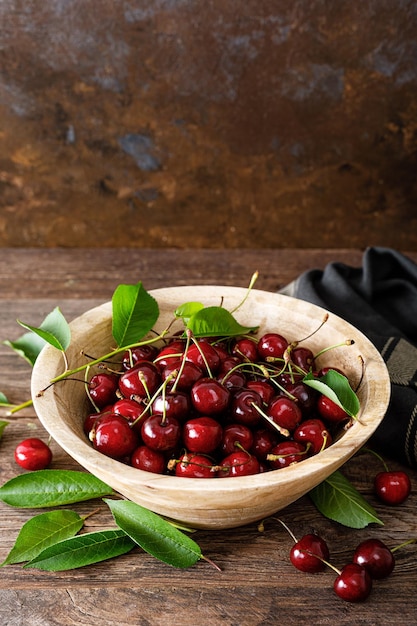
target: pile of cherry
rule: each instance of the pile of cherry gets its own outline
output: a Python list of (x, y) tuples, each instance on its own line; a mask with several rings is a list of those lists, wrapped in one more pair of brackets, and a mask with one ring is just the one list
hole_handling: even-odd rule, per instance
[(314, 355), (308, 347), (292, 344), (279, 333), (267, 333), (259, 338), (248, 336), (220, 341), (205, 339), (174, 337), (160, 348), (151, 343), (126, 350), (118, 371), (109, 370), (106, 364), (92, 376), (88, 386), (88, 394), (95, 409), (85, 419), (84, 430), (95, 449), (108, 456), (145, 471), (197, 478), (230, 477), (248, 475), (285, 467), (317, 454), (333, 442), (336, 434), (350, 422), (350, 418), (336, 403), (305, 384), (302, 379), (310, 371), (323, 375), (325, 370), (315, 371)]

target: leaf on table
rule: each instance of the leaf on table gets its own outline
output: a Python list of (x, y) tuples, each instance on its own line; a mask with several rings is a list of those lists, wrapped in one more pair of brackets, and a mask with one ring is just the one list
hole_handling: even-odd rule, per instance
[(0, 565), (3, 566), (8, 564), (19, 563), (32, 560), (41, 552), (48, 547), (60, 541), (73, 536), (82, 528), (84, 521), (76, 512), (64, 509), (39, 514), (30, 519), (23, 525), (13, 546), (5, 560)]
[(159, 307), (156, 301), (143, 287), (141, 281), (134, 285), (126, 284), (120, 284), (115, 290), (112, 297), (112, 335), (119, 348), (130, 345), (140, 341), (153, 327), (159, 316)]
[(32, 366), (33, 366), (39, 354), (43, 348), (48, 343), (45, 339), (34, 332), (31, 331), (24, 334), (15, 341), (4, 341), (3, 343), (13, 349), (18, 355), (22, 357)]
[(376, 512), (373, 508), (339, 470), (337, 471), (308, 493), (316, 507), (324, 516), (345, 526), (358, 529), (363, 528), (372, 523), (383, 525), (383, 523), (377, 516)]
[(214, 336), (229, 337), (247, 334), (256, 330), (258, 327), (250, 327), (242, 326), (227, 309), (217, 306), (210, 306), (199, 310), (189, 318), (187, 328), (192, 332), (195, 337), (209, 337)]
[(41, 552), (34, 558), (23, 566), (26, 568), (34, 568), (49, 571), (65, 571), (93, 564), (125, 554), (130, 551), (136, 546), (135, 542), (120, 529), (96, 531), (75, 536), (58, 542), (50, 546)]
[(317, 379), (311, 372), (303, 378), (303, 382), (314, 389), (328, 397), (345, 411), (350, 417), (356, 417), (359, 411), (360, 407), (359, 399), (351, 387), (348, 380), (345, 376), (334, 370), (330, 370), (323, 376)]
[(0, 500), (11, 506), (19, 508), (41, 508), (65, 505), (113, 494), (113, 490), (98, 478), (89, 473), (73, 470), (59, 470), (45, 469), (22, 474), (7, 481), (0, 489)]
[(111, 511), (117, 525), (127, 534), (144, 550), (156, 558), (168, 564), (178, 568), (187, 568), (195, 564), (201, 557), (201, 550), (197, 543), (161, 517), (138, 504), (125, 500), (116, 500), (104, 499)]
[(2, 438), (3, 432), (5, 428), (9, 423), (9, 422), (4, 420), (0, 420), (0, 439)]
[(29, 325), (19, 320), (17, 320), (22, 327), (36, 334), (46, 342), (61, 351), (65, 351), (69, 347), (71, 339), (71, 333), (69, 325), (62, 313), (59, 307), (55, 307), (53, 311), (49, 313), (39, 327)]

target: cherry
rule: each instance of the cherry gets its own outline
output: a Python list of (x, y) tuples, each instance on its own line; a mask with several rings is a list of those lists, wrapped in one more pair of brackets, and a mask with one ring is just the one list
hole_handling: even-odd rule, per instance
[(238, 391), (233, 395), (230, 410), (231, 420), (251, 427), (255, 426), (261, 421), (261, 413), (257, 408), (262, 409), (262, 398), (256, 391), (245, 388)]
[(342, 599), (349, 602), (360, 602), (365, 600), (369, 595), (372, 589), (372, 579), (365, 567), (357, 563), (349, 563), (342, 568), (335, 580), (333, 588), (336, 594)]
[(386, 504), (393, 506), (399, 505), (407, 499), (411, 492), (411, 482), (408, 474), (404, 471), (399, 470), (395, 471), (384, 470), (380, 472), (375, 476), (374, 483), (375, 492), (380, 501)]
[(219, 477), (231, 477), (246, 476), (260, 473), (260, 465), (257, 458), (246, 451), (236, 450), (224, 458), (221, 462), (219, 468)]
[(152, 413), (174, 417), (179, 421), (182, 422), (190, 415), (191, 407), (191, 403), (189, 395), (182, 391), (171, 391), (164, 394), (162, 394), (156, 397), (152, 404)]
[(221, 444), (221, 450), (223, 455), (226, 456), (238, 449), (242, 448), (248, 451), (250, 450), (253, 444), (253, 435), (251, 429), (243, 424), (232, 423), (225, 426), (223, 429)]
[(191, 362), (198, 366), (203, 371), (204, 375), (210, 375), (216, 373), (220, 364), (220, 358), (218, 353), (214, 347), (208, 342), (201, 341), (196, 344), (191, 345), (188, 349), (185, 356), (186, 361)]
[(154, 345), (147, 344), (140, 346), (128, 349), (123, 355), (122, 360), (122, 367), (126, 370), (131, 369), (135, 365), (141, 361), (153, 361), (156, 357), (158, 353), (158, 349)]
[(175, 384), (175, 390), (182, 391), (189, 391), (196, 382), (203, 377), (203, 372), (200, 367), (189, 361), (184, 362), (180, 359), (177, 358), (172, 360), (163, 368), (162, 375), (163, 380), (166, 380), (173, 375), (172, 384), (172, 388)]
[(267, 414), (271, 420), (281, 428), (291, 433), (300, 423), (302, 419), (302, 413), (296, 402), (285, 396), (277, 396), (272, 399), (267, 410)]
[(318, 399), (317, 404), (317, 409), (321, 417), (328, 422), (333, 423), (339, 423), (350, 419), (350, 416), (337, 404), (332, 400), (325, 395), (321, 394)]
[(184, 453), (175, 465), (175, 475), (180, 477), (197, 478), (215, 478), (217, 473), (216, 469), (210, 461), (204, 455)]
[(304, 418), (311, 415), (316, 407), (317, 399), (318, 395), (317, 391), (307, 385), (301, 381), (296, 381), (285, 386), (286, 391), (293, 397), (301, 410)]
[(161, 349), (158, 354), (153, 361), (158, 367), (161, 371), (168, 365), (175, 361), (178, 361), (182, 356), (184, 348), (184, 342), (180, 340), (175, 340), (168, 345)]
[(258, 361), (259, 355), (257, 346), (257, 342), (252, 339), (246, 337), (236, 341), (232, 349), (232, 354), (236, 356), (240, 357), (245, 361), (251, 362), (253, 363)]
[(89, 382), (88, 389), (90, 398), (97, 408), (101, 409), (101, 408), (112, 403), (116, 400), (116, 392), (118, 388), (118, 383), (119, 379), (116, 375), (105, 372), (101, 372), (93, 375)]
[(373, 579), (381, 579), (389, 576), (393, 570), (395, 565), (395, 559), (392, 552), (385, 543), (378, 539), (371, 538), (361, 542), (355, 549), (353, 557), (353, 562), (363, 566), (368, 572)]
[(249, 450), (253, 454), (261, 461), (266, 461), (267, 456), (278, 442), (277, 439), (277, 435), (271, 430), (267, 428), (259, 428), (254, 432), (252, 437), (253, 441), (252, 445)]
[(293, 433), (293, 437), (295, 441), (306, 444), (310, 444), (309, 454), (316, 454), (328, 447), (332, 442), (332, 436), (324, 424), (323, 421), (317, 418), (312, 418), (308, 420), (304, 420), (296, 429)]
[(33, 436), (22, 441), (15, 447), (14, 456), (16, 463), (25, 469), (31, 471), (44, 469), (48, 467), (52, 460), (52, 452), (49, 446), (43, 441)]
[(323, 571), (326, 566), (325, 561), (328, 561), (329, 557), (329, 549), (326, 542), (320, 537), (313, 533), (305, 535), (293, 545), (290, 551), (290, 559), (294, 567), (302, 571), (310, 573), (317, 573)]
[(257, 392), (265, 405), (268, 405), (274, 396), (275, 395), (275, 391), (271, 384), (265, 380), (251, 380), (246, 383), (246, 388)]
[(149, 398), (155, 393), (161, 383), (161, 379), (159, 370), (153, 362), (146, 361), (142, 361), (120, 376), (119, 387), (120, 391), (125, 398), (139, 397), (140, 398)]
[(191, 388), (191, 402), (195, 409), (201, 414), (210, 416), (222, 413), (226, 410), (229, 404), (231, 395), (229, 390), (221, 382), (209, 377), (204, 377), (197, 381)]
[(89, 435), (95, 449), (111, 458), (120, 459), (131, 454), (138, 445), (138, 437), (135, 431), (131, 427), (128, 421), (123, 416), (110, 413), (98, 417)]
[(301, 461), (307, 457), (308, 449), (301, 443), (289, 440), (279, 443), (268, 453), (266, 459), (270, 464), (273, 469), (280, 469)]
[(282, 358), (289, 344), (285, 337), (277, 333), (266, 333), (259, 339), (258, 344), (258, 353), (261, 359), (265, 360), (272, 357), (273, 359), (278, 358)]
[(145, 445), (141, 445), (133, 451), (131, 458), (131, 465), (138, 469), (158, 474), (163, 474), (166, 468), (166, 460), (163, 453), (152, 449)]
[(208, 454), (214, 451), (219, 445), (222, 439), (222, 428), (219, 422), (208, 416), (202, 416), (188, 420), (184, 425), (182, 431), (182, 441), (187, 451)]
[(292, 362), (306, 373), (310, 371), (313, 365), (314, 361), (314, 355), (310, 348), (303, 347), (297, 347), (290, 351), (290, 357)]
[(168, 451), (174, 449), (179, 441), (181, 433), (181, 429), (179, 421), (173, 417), (169, 416), (163, 416), (156, 414), (146, 418), (142, 424), (141, 433), (143, 443), (153, 450), (162, 451)]

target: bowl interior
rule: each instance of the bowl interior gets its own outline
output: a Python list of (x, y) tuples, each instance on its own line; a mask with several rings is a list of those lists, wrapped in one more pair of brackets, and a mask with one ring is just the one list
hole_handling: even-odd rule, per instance
[[(302, 496), (336, 470), (368, 440), (382, 420), (388, 405), (390, 393), (390, 381), (384, 361), (372, 343), (360, 332), (341, 318), (330, 314), (326, 323), (303, 344), (315, 351), (353, 338), (354, 345), (334, 348), (320, 356), (320, 365), (332, 364), (342, 369), (355, 387), (360, 382), (357, 392), (361, 406), (358, 420), (331, 446), (319, 454), (287, 468), (246, 477), (214, 479), (191, 479), (153, 474), (130, 467), (107, 457), (92, 448), (83, 431), (83, 419), (90, 409), (83, 385), (75, 381), (65, 380), (53, 386), (38, 397), (38, 392), (47, 387), (51, 379), (63, 372), (64, 364), (61, 352), (47, 345), (36, 360), (32, 376), (32, 395), (36, 412), (42, 424), (60, 446), (85, 469), (103, 480), (122, 495), (158, 513), (198, 528), (230, 528), (256, 521), (276, 512)], [(290, 341), (301, 339), (313, 333), (321, 324), (326, 312), (319, 307), (291, 297), (253, 289), (248, 298), (234, 315), (240, 323), (251, 326), (259, 325), (259, 337), (263, 332), (278, 331)], [(86, 362), (82, 352), (99, 357), (114, 347), (111, 331), (111, 302), (87, 311), (71, 323), (72, 340), (66, 356), (72, 369)], [(176, 308), (187, 301), (200, 301), (206, 306), (223, 304), (229, 311), (241, 303), (246, 293), (246, 289), (218, 286), (187, 286), (150, 291), (159, 304), (160, 316), (154, 329), (161, 331), (171, 322)]]

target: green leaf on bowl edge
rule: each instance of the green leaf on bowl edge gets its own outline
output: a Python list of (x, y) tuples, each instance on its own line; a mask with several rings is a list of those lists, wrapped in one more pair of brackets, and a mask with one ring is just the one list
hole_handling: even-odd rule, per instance
[(0, 500), (11, 506), (18, 508), (43, 508), (70, 504), (113, 494), (113, 490), (98, 478), (89, 473), (73, 470), (61, 470), (45, 469), (22, 474), (7, 481), (0, 489)]
[(345, 376), (334, 370), (329, 370), (325, 375), (318, 378), (310, 373), (303, 378), (303, 382), (314, 389), (328, 397), (345, 411), (351, 417), (356, 417), (359, 411), (360, 407), (359, 399), (351, 387), (348, 380)]
[(374, 509), (345, 477), (340, 471), (336, 471), (316, 487), (309, 492), (309, 495), (316, 507), (324, 516), (345, 526), (358, 529), (364, 528), (372, 522), (383, 526), (383, 522), (378, 518)]
[(196, 311), (188, 320), (187, 327), (192, 332), (195, 337), (209, 337), (213, 336), (222, 337), (230, 337), (247, 334), (256, 330), (258, 327), (247, 327), (240, 324), (228, 310), (218, 306), (210, 306)]
[(126, 284), (120, 284), (115, 290), (112, 297), (112, 331), (113, 337), (119, 348), (133, 344), (141, 340), (153, 327), (159, 316), (159, 307), (157, 301), (142, 287), (142, 281), (134, 285)]
[[(47, 343), (64, 352), (70, 344), (71, 338), (71, 333), (69, 325), (58, 306), (53, 311), (47, 315), (41, 325), (37, 327), (29, 325), (19, 320), (16, 321), (24, 328), (36, 334)], [(35, 349), (33, 344), (32, 349)]]

